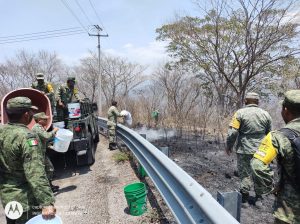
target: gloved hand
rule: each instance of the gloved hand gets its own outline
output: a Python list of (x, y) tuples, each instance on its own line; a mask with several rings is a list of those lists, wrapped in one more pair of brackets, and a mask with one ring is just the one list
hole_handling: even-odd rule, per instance
[(65, 105), (60, 101), (58, 101), (58, 105), (63, 108), (65, 108)]

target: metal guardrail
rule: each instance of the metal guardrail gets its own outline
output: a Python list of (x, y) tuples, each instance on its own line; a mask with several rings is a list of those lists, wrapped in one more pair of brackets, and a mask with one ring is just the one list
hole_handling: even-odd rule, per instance
[[(134, 131), (122, 125), (118, 124), (116, 129), (117, 133), (117, 137), (123, 141), (125, 145), (129, 148), (144, 168), (163, 198), (166, 203), (171, 210), (178, 223), (182, 223), (186, 224), (193, 223), (232, 224), (240, 223), (235, 219), (213, 198), (211, 194), (207, 191), (182, 169), (157, 148), (141, 136)], [(107, 130), (106, 119), (98, 117), (98, 125), (102, 128)]]

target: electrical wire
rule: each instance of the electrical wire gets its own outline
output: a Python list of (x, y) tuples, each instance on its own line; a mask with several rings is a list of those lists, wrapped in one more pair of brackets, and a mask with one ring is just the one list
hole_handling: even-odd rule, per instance
[(80, 28), (81, 29), (77, 29), (66, 31), (61, 31), (55, 30), (57, 31), (51, 31), (39, 32), (28, 34), (14, 35), (12, 36), (0, 37), (0, 41), (20, 40), (24, 39), (40, 37), (51, 37), (53, 35), (57, 35), (66, 34), (70, 33), (71, 34), (75, 32), (80, 32), (84, 31)]
[(86, 33), (85, 31), (79, 31), (77, 32), (67, 33), (67, 31), (64, 35), (63, 33), (59, 35), (57, 34), (45, 36), (39, 36), (41, 37), (36, 36), (36, 37), (33, 36), (29, 38), (25, 39), (26, 38), (21, 38), (17, 39), (17, 38), (14, 40), (6, 40), (0, 41), (0, 45), (3, 44), (15, 43), (20, 42), (30, 41), (34, 40), (38, 40), (50, 38), (59, 37), (74, 35), (76, 35)]
[(100, 18), (100, 17), (95, 8), (94, 5), (91, 0), (89, 0), (89, 2), (95, 14), (98, 19), (100, 24), (101, 24), (101, 28), (102, 26), (104, 30), (106, 30)]
[(76, 3), (79, 8), (80, 8), (81, 12), (82, 12), (89, 23), (91, 26), (93, 24), (83, 9), (77, 0), (75, 0)]
[(73, 30), (71, 31), (83, 30), (79, 27), (70, 27), (72, 28), (68, 28), (53, 30), (38, 32), (24, 34), (20, 34), (7, 36), (3, 36), (1, 37), (0, 35), (0, 39), (10, 38), (24, 36), (29, 36), (39, 34), (46, 33), (50, 33), (48, 34), (56, 32), (64, 31)]
[(66, 0), (61, 0), (61, 1), (64, 5), (71, 13), (77, 21), (86, 32), (89, 33), (88, 31), (77, 16), (76, 15), (68, 4)]

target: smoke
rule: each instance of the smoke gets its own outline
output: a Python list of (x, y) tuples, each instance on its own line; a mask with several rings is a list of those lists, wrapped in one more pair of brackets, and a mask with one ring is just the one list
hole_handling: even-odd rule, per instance
[(145, 134), (148, 141), (153, 141), (164, 138), (168, 138), (172, 137), (176, 135), (176, 131), (175, 130), (165, 129), (149, 129), (144, 126), (142, 127), (134, 130), (138, 133), (141, 134)]

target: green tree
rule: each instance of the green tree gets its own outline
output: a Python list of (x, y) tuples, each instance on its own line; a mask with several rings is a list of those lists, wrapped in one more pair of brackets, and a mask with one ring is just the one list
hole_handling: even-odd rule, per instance
[[(233, 92), (234, 101), (237, 101), (236, 107), (240, 107), (243, 103), (246, 91), (252, 88), (254, 82), (256, 89), (263, 83), (254, 80), (257, 78), (273, 78), (274, 74), (271, 72), (281, 61), (299, 54), (299, 50), (296, 46), (295, 41), (298, 36), (298, 23), (293, 23), (290, 11), (294, 5), (294, 1), (266, 0), (236, 0), (231, 4), (239, 6), (234, 9), (227, 4), (226, 1), (218, 1), (212, 10), (204, 10), (204, 17), (193, 17), (187, 16), (177, 19), (173, 23), (164, 25), (157, 30), (158, 35), (157, 40), (169, 41), (167, 49), (176, 64), (186, 64), (195, 71), (198, 70), (198, 77), (204, 81), (212, 83), (218, 99), (218, 103), (220, 111), (224, 111), (227, 96)], [(198, 1), (198, 5), (201, 5), (201, 1)], [(199, 12), (203, 15), (203, 9)]]

